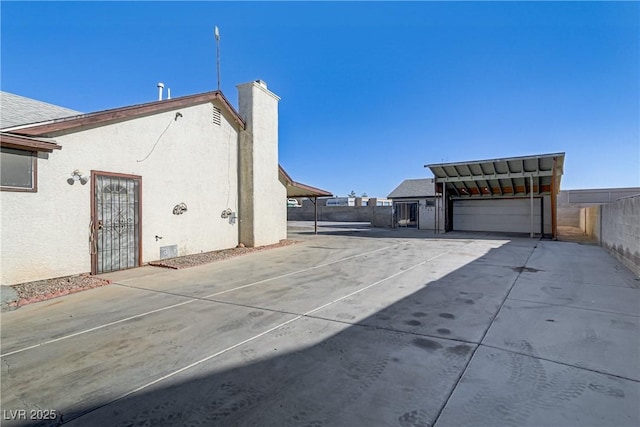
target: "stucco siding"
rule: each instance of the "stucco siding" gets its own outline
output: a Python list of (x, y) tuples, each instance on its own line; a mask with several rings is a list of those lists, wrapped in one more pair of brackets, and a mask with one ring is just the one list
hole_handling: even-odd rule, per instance
[(286, 189), (279, 180), (278, 171), (278, 97), (269, 91), (263, 82), (251, 82), (238, 86), (240, 115), (247, 121), (247, 131), (242, 140), (241, 177), (248, 185), (243, 185), (243, 200), (241, 208), (242, 234), (241, 239), (244, 244), (251, 246), (258, 246), (276, 243), (280, 240), (286, 238)]
[[(2, 206), (2, 285), (87, 272), (91, 269), (89, 230), (91, 214), (91, 181), (85, 185), (66, 183), (73, 170), (80, 169), (88, 177), (92, 170), (142, 176), (142, 262), (160, 259), (160, 246), (178, 245), (179, 256), (231, 247), (238, 243), (238, 224), (221, 217), (222, 210), (238, 211), (237, 131), (227, 117), (223, 116), (220, 126), (212, 122), (212, 103), (207, 103), (71, 133), (53, 136), (63, 148), (38, 161), (38, 193), (1, 192), (0, 199)], [(173, 215), (173, 207), (182, 201), (189, 209), (182, 215)]]

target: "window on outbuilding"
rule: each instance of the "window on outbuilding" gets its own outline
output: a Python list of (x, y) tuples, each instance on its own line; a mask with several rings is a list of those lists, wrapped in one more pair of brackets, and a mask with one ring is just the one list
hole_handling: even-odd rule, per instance
[(3, 191), (18, 191), (37, 192), (37, 152), (4, 147), (0, 147), (0, 158), (0, 189)]

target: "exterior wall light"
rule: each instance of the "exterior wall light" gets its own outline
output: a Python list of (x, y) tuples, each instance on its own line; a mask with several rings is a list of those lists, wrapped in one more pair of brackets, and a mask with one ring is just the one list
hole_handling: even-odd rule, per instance
[(75, 169), (71, 174), (71, 178), (67, 179), (67, 182), (71, 185), (78, 181), (83, 185), (84, 185), (88, 182), (89, 178), (89, 177), (83, 175), (83, 172), (77, 169)]

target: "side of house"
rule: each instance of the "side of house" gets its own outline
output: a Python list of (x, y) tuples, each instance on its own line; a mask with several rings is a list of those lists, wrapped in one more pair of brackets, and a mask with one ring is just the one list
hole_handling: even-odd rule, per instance
[[(221, 93), (217, 91), (22, 126), (3, 129), (3, 160), (10, 148), (33, 158), (33, 178), (36, 189), (4, 188), (0, 195), (1, 210), (2, 285), (89, 272), (99, 273), (134, 267), (153, 260), (232, 247), (241, 242), (249, 246), (275, 243), (286, 237), (286, 190), (278, 178), (278, 98), (268, 90), (262, 81), (239, 86), (239, 113), (235, 111)], [(59, 147), (49, 152), (32, 148), (39, 140)], [(14, 144), (11, 148), (5, 143), (11, 138), (24, 140), (24, 146)]]

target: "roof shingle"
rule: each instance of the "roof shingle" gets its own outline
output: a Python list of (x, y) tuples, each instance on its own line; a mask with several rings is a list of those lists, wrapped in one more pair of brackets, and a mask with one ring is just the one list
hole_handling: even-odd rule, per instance
[(391, 199), (396, 198), (406, 198), (429, 197), (435, 197), (435, 190), (434, 179), (430, 178), (426, 178), (424, 179), (408, 179), (404, 181), (387, 196)]
[(47, 121), (64, 117), (73, 116), (82, 114), (81, 112), (47, 103), (2, 91), (0, 91), (0, 129), (22, 125)]

